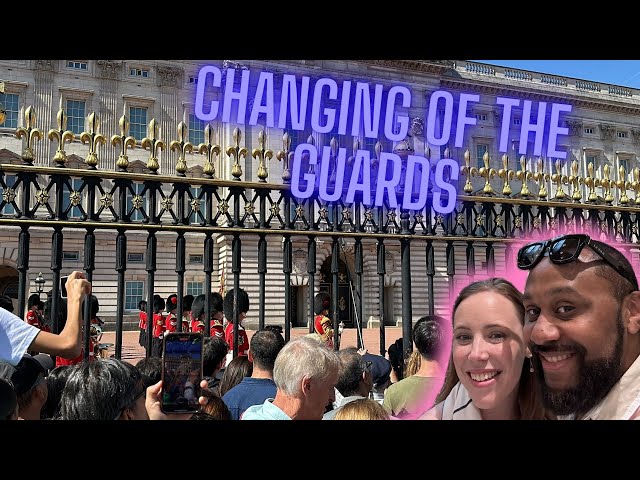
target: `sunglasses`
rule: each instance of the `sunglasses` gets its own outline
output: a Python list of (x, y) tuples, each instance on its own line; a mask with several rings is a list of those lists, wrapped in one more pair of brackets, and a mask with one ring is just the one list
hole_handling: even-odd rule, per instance
[(525, 270), (529, 270), (535, 267), (548, 251), (548, 257), (553, 264), (564, 264), (576, 261), (584, 247), (588, 246), (619, 274), (633, 284), (634, 290), (638, 290), (638, 282), (635, 274), (627, 262), (622, 260), (623, 256), (613, 248), (617, 256), (607, 250), (612, 248), (600, 242), (595, 242), (587, 234), (570, 234), (542, 242), (536, 242), (526, 245), (519, 250), (517, 260), (518, 268)]

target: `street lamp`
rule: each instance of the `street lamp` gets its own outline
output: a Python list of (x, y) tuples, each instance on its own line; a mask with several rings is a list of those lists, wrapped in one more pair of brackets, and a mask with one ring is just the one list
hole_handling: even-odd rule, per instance
[(35, 280), (33, 281), (35, 282), (37, 286), (38, 294), (41, 295), (44, 289), (45, 280), (42, 275), (42, 272), (39, 272), (39, 273)]

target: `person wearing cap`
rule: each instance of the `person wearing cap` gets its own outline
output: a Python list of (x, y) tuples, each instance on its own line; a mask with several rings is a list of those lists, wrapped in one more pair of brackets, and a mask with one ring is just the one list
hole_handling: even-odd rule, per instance
[(81, 302), (85, 295), (91, 293), (91, 285), (85, 278), (84, 273), (76, 271), (69, 275), (66, 283), (68, 307), (66, 321), (62, 330), (59, 334), (43, 331), (25, 322), (19, 317), (0, 307), (0, 360), (15, 366), (27, 351), (36, 351), (72, 359), (81, 353), (82, 345), (82, 325)]
[(162, 312), (165, 308), (165, 300), (155, 293), (153, 300), (153, 314), (152, 318), (153, 324), (152, 337), (152, 351), (150, 356), (155, 356), (162, 357), (162, 339), (166, 328), (166, 324)]
[(314, 299), (314, 311), (315, 315), (314, 320), (314, 332), (319, 334), (328, 348), (333, 349), (333, 337), (334, 332), (331, 319), (329, 318), (330, 300), (329, 294), (325, 292), (319, 292)]
[(531, 351), (534, 374), (541, 388), (544, 405), (561, 419), (640, 419), (640, 293), (635, 272), (628, 259), (615, 248), (604, 242), (598, 241), (585, 234), (570, 234), (544, 241), (533, 242), (519, 249), (517, 259), (518, 267), (529, 271), (524, 290), (525, 323), (524, 338)]
[(371, 362), (371, 369), (373, 385), (371, 393), (371, 398), (381, 404), (382, 404), (384, 397), (385, 390), (390, 386), (390, 376), (392, 368), (390, 361), (379, 355), (375, 355), (366, 353), (362, 356), (366, 361)]
[(18, 418), (25, 420), (40, 420), (42, 408), (47, 399), (48, 391), (46, 377), (49, 369), (53, 368), (53, 361), (49, 355), (41, 354), (32, 357), (26, 353), (17, 365), (13, 366), (5, 362), (0, 364), (0, 377), (11, 382), (14, 387), (18, 404)]

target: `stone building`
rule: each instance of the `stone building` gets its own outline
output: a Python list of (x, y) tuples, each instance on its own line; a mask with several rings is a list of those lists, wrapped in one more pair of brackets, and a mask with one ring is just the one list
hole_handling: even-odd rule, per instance
[[(119, 119), (126, 113), (136, 145), (128, 151), (130, 173), (146, 173), (149, 152), (139, 146), (154, 118), (166, 148), (158, 153), (160, 175), (175, 175), (179, 152), (168, 147), (175, 138), (196, 145), (207, 142), (204, 123), (195, 116), (195, 97), (200, 67), (215, 64), (225, 75), (229, 69), (251, 71), (251, 88), (256, 86), (259, 71), (273, 72), (276, 86), (285, 74), (310, 77), (312, 82), (323, 77), (385, 86), (404, 85), (411, 91), (411, 106), (397, 111), (407, 114), (411, 122), (405, 139), (395, 142), (380, 138), (382, 151), (426, 156), (433, 164), (442, 158), (454, 158), (464, 167), (467, 150), (470, 167), (496, 169), (496, 176), (460, 176), (460, 192), (479, 193), (487, 182), (499, 193), (505, 182), (497, 173), (504, 166), (500, 145), (503, 110), (496, 100), (500, 97), (522, 100), (513, 109), (506, 133), (509, 147), (507, 168), (525, 181), (533, 197), (540, 195), (540, 166), (546, 174), (577, 175), (571, 165), (575, 164), (581, 177), (618, 180), (622, 166), (630, 194), (638, 184), (637, 157), (640, 147), (640, 90), (465, 61), (340, 61), (318, 60), (282, 61), (247, 60), (225, 61), (99, 60), (0, 60), (0, 81), (5, 83), (5, 93), (0, 95), (8, 114), (0, 130), (0, 164), (20, 163), (24, 140), (15, 137), (16, 128), (24, 125), (25, 108), (33, 106), (37, 125), (46, 136), (34, 144), (35, 166), (56, 166), (53, 158), (59, 143), (46, 137), (48, 130), (57, 130), (56, 113), (62, 107), (68, 116), (67, 127), (76, 137), (65, 146), (68, 167), (85, 169), (88, 147), (81, 139), (82, 132), (91, 132), (87, 117), (94, 111), (107, 144), (98, 146), (99, 169), (114, 170), (120, 149), (110, 146), (112, 136), (121, 134)], [(385, 324), (395, 325), (401, 321), (401, 271), (399, 242), (387, 243), (383, 293), (378, 288), (376, 244), (364, 241), (363, 324), (375, 327), (380, 319), (379, 298), (384, 296)], [(216, 178), (232, 180), (232, 158), (224, 153), (234, 144), (233, 131), (237, 126), (242, 134), (239, 144), (250, 152), (259, 145), (259, 131), (266, 129), (265, 147), (275, 152), (267, 163), (268, 183), (282, 183), (283, 162), (277, 160), (275, 153), (283, 148), (283, 128), (267, 128), (262, 116), (257, 125), (211, 122), (213, 143), (219, 144), (221, 152), (214, 161)], [(431, 94), (442, 89), (457, 97), (462, 93), (478, 94), (480, 101), (467, 106), (466, 115), (477, 122), (468, 126), (460, 147), (452, 141), (440, 146), (429, 145), (426, 132)], [(537, 105), (559, 103), (572, 105), (572, 111), (561, 117), (561, 126), (568, 128), (568, 135), (559, 135), (557, 149), (568, 156), (556, 169), (556, 159), (546, 156), (548, 139), (543, 139), (543, 155), (534, 155), (534, 138), (530, 135), (524, 157), (520, 152), (520, 133), (527, 100)], [(115, 232), (98, 230), (94, 292), (100, 300), (102, 318), (114, 318), (117, 298), (114, 264)], [(147, 295), (145, 264), (146, 232), (128, 229), (125, 315), (136, 324), (138, 301)], [(447, 311), (451, 282), (467, 282), (466, 242), (456, 242), (455, 275), (447, 267), (444, 242), (434, 243), (436, 261), (433, 290), (436, 314)], [(283, 323), (284, 305), (281, 238), (268, 236), (265, 323)], [(302, 235), (293, 238), (292, 317), (294, 327), (308, 324), (307, 239)], [(51, 228), (30, 227), (29, 293), (37, 292), (36, 275), (42, 271), (45, 292), (51, 288)], [(17, 297), (17, 226), (0, 226), (0, 292)], [(175, 234), (158, 232), (158, 269), (155, 275), (155, 291), (165, 298), (176, 291)], [(257, 237), (243, 234), (241, 286), (247, 290), (253, 303), (245, 324), (255, 327), (258, 311)], [(426, 248), (419, 246), (411, 252), (412, 314), (414, 321), (428, 312)], [(204, 287), (202, 235), (187, 233), (187, 263), (183, 293), (200, 294)], [(348, 280), (355, 272), (353, 245), (347, 238), (340, 256), (340, 308), (348, 326), (355, 324), (352, 294)], [(213, 289), (230, 288), (231, 236), (216, 234)], [(64, 229), (64, 274), (84, 266), (84, 230)], [(311, 136), (316, 146), (329, 145), (331, 137), (351, 155), (354, 136), (338, 134), (337, 128), (325, 134), (314, 133), (308, 125), (304, 132), (286, 128), (292, 138), (291, 149)], [(316, 288), (330, 288), (331, 241), (317, 240)], [(195, 149), (185, 152), (186, 175), (194, 178), (190, 192), (197, 196), (206, 158)], [(240, 160), (243, 182), (257, 182), (258, 159), (249, 154)], [(585, 200), (592, 193), (603, 202), (609, 191), (603, 182), (575, 184)], [(71, 218), (82, 216), (82, 205), (73, 204), (74, 184), (65, 189), (63, 200)], [(504, 245), (495, 244), (495, 273), (504, 271)], [(362, 132), (356, 136), (361, 147), (373, 153), (378, 139), (366, 138)], [(475, 274), (487, 273), (487, 263), (482, 255), (475, 256)], [(558, 192), (558, 182), (541, 177), (550, 198)], [(132, 194), (126, 199), (130, 206), (139, 201), (144, 209), (149, 199)], [(180, 120), (188, 127), (187, 138), (180, 138), (177, 130)], [(16, 210), (5, 202), (1, 215), (11, 217)], [(432, 115), (440, 123), (445, 112), (439, 110)], [(8, 189), (13, 183), (9, 173), (5, 179)], [(136, 209), (132, 221), (143, 218)], [(436, 230), (443, 219), (435, 215)], [(219, 99), (219, 92), (212, 92), (211, 100)], [(546, 110), (545, 121), (550, 122), (550, 108)], [(142, 193), (140, 182), (134, 194)]]

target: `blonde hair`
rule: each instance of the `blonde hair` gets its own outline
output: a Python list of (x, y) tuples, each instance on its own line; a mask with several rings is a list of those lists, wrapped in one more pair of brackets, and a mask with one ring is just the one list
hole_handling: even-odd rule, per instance
[(386, 410), (377, 402), (367, 398), (363, 398), (350, 402), (346, 404), (338, 410), (335, 416), (335, 420), (389, 420), (390, 418)]
[(420, 370), (421, 364), (421, 360), (422, 356), (418, 350), (414, 350), (408, 360), (405, 366), (404, 373), (403, 377), (406, 378), (410, 376), (414, 375)]

